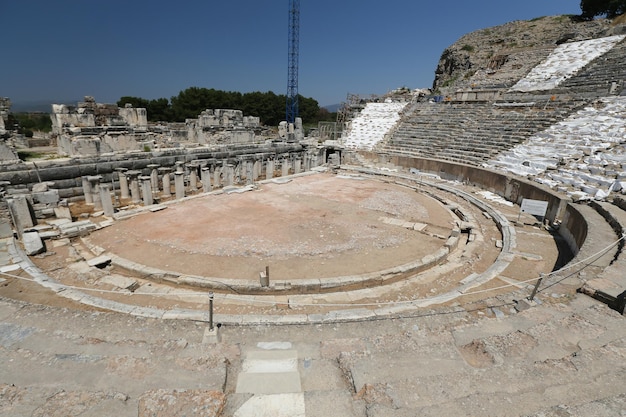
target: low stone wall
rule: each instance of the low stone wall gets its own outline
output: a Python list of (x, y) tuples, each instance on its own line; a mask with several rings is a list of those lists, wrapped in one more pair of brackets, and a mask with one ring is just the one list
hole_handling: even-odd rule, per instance
[(435, 174), (444, 179), (468, 183), (494, 193), (518, 205), (525, 199), (548, 201), (548, 206), (546, 217), (551, 223), (557, 220), (561, 221), (560, 234), (565, 238), (574, 254), (578, 253), (587, 236), (587, 222), (571, 203), (570, 199), (564, 197), (542, 185), (506, 174), (477, 167), (438, 160), (381, 153), (360, 152), (367, 158), (384, 163), (390, 163), (407, 169), (414, 168), (425, 173)]

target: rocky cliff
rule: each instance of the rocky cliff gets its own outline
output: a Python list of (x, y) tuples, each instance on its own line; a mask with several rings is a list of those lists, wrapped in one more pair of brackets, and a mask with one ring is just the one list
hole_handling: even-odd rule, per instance
[(612, 22), (606, 19), (601, 19), (590, 21), (580, 21), (570, 16), (552, 16), (538, 18), (527, 21), (514, 21), (498, 26), (479, 30), (465, 35), (443, 52), (436, 71), (433, 89), (438, 94), (448, 94), (461, 89), (476, 88), (484, 89), (509, 87), (525, 75), (535, 66), (548, 56), (557, 45), (565, 42), (578, 41), (624, 33), (626, 26), (618, 20)]

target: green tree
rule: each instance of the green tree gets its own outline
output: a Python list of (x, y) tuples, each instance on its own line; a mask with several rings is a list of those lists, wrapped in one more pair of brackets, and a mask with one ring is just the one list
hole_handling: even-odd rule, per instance
[(320, 108), (318, 103), (315, 99), (311, 98), (306, 98), (298, 94), (299, 118), (300, 116), (304, 123), (309, 123), (316, 122)]
[[(123, 107), (128, 103), (137, 108), (146, 108), (149, 121), (181, 122), (189, 118), (197, 118), (200, 113), (207, 109), (236, 109), (241, 110), (245, 116), (256, 116), (260, 118), (262, 124), (274, 126), (285, 119), (285, 111), (286, 95), (278, 95), (271, 91), (265, 92), (252, 92), (243, 94), (238, 92), (233, 92), (196, 87), (190, 87), (180, 92), (169, 100), (164, 98), (153, 100), (148, 100), (138, 97), (124, 96), (117, 103), (118, 107)], [(328, 120), (333, 114), (323, 111), (316, 100), (299, 95), (299, 110), (300, 116), (305, 124), (315, 124), (321, 120)]]
[(150, 100), (146, 109), (147, 111), (149, 121), (155, 121), (153, 122), (162, 121), (166, 122), (174, 120), (172, 110), (169, 101), (165, 98), (160, 98), (158, 99)]
[(581, 0), (580, 6), (582, 12), (581, 17), (584, 19), (590, 20), (597, 16), (605, 16), (609, 18), (613, 18), (619, 15), (626, 13), (626, 0)]
[(127, 96), (123, 96), (117, 101), (116, 105), (119, 107), (124, 108), (127, 104), (131, 104), (133, 108), (148, 108), (149, 100), (138, 97)]
[(219, 105), (224, 101), (225, 92), (216, 90), (196, 87), (191, 87), (181, 92), (176, 96), (170, 99), (174, 118), (178, 121), (183, 121), (188, 118), (195, 118), (203, 111), (207, 109), (224, 108)]

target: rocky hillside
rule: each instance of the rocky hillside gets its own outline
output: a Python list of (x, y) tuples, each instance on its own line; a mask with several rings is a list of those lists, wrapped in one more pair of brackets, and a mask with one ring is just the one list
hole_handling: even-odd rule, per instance
[(619, 20), (611, 21), (604, 19), (582, 22), (567, 16), (551, 16), (538, 18), (527, 21), (513, 21), (500, 26), (479, 30), (465, 35), (443, 52), (437, 68), (433, 89), (436, 93), (447, 94), (461, 89), (474, 88), (499, 88), (508, 87), (527, 74), (530, 69), (542, 61), (560, 43), (583, 40), (624, 33), (626, 29), (623, 23), (619, 24)]

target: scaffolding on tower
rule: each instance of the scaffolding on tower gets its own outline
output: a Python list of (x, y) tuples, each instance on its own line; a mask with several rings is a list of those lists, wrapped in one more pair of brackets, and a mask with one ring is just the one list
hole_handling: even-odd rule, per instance
[(288, 56), (288, 80), (286, 104), (286, 120), (289, 125), (293, 125), (299, 114), (298, 103), (298, 72), (299, 50), (299, 31), (300, 9), (300, 0), (289, 0), (289, 15)]

